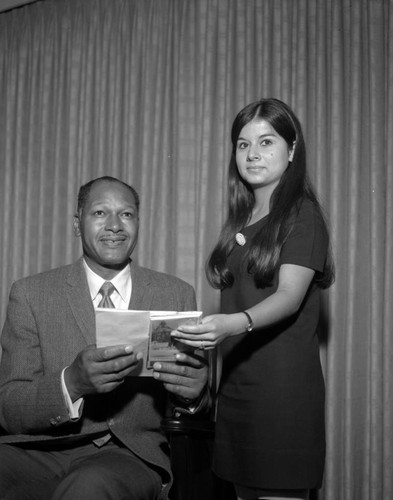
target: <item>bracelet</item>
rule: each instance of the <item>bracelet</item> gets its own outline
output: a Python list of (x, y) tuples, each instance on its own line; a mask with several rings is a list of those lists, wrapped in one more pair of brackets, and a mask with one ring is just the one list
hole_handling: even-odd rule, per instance
[(247, 324), (246, 330), (247, 332), (251, 332), (253, 330), (254, 326), (253, 320), (252, 319), (248, 312), (244, 311), (241, 312), (246, 315), (248, 322), (248, 326)]

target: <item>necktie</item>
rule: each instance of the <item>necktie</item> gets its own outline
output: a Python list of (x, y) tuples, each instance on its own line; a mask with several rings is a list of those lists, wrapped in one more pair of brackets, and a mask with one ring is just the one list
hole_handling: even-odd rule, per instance
[(115, 288), (113, 284), (109, 281), (105, 281), (101, 287), (99, 291), (102, 297), (101, 301), (98, 305), (98, 307), (105, 308), (115, 308), (115, 307), (110, 297), (111, 295), (115, 290)]

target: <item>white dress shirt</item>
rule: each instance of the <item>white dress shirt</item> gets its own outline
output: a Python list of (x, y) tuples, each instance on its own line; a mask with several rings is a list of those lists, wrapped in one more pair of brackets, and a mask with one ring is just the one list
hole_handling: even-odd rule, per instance
[[(114, 285), (115, 289), (110, 297), (116, 309), (128, 309), (132, 291), (132, 283), (131, 279), (130, 266), (128, 265), (113, 278), (109, 281)], [(92, 271), (84, 260), (84, 264), (89, 288), (94, 307), (97, 308), (102, 298), (102, 297), (99, 291), (104, 282), (109, 280), (105, 280)]]

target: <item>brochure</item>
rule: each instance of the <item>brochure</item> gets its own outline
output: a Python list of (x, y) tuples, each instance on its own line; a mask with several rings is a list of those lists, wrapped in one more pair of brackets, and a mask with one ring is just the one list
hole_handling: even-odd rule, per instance
[(152, 376), (152, 368), (154, 363), (158, 361), (176, 361), (176, 353), (196, 350), (174, 339), (169, 334), (181, 324), (191, 323), (196, 324), (200, 322), (202, 315), (202, 311), (148, 311), (126, 310), (106, 308), (96, 308), (96, 347), (101, 347), (128, 344), (134, 346), (134, 352), (143, 352), (143, 360), (141, 360), (140, 367), (131, 373), (132, 376)]

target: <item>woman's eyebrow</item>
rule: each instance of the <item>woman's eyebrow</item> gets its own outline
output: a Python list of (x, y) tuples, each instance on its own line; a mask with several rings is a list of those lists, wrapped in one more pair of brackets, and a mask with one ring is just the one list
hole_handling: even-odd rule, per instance
[[(272, 131), (271, 133), (261, 134), (259, 137), (258, 135), (258, 139), (269, 137), (274, 136), (272, 137), (276, 137), (276, 133), (275, 135)], [(242, 140), (244, 141), (248, 141), (250, 140), (242, 137), (240, 137), (236, 140), (238, 141)]]

